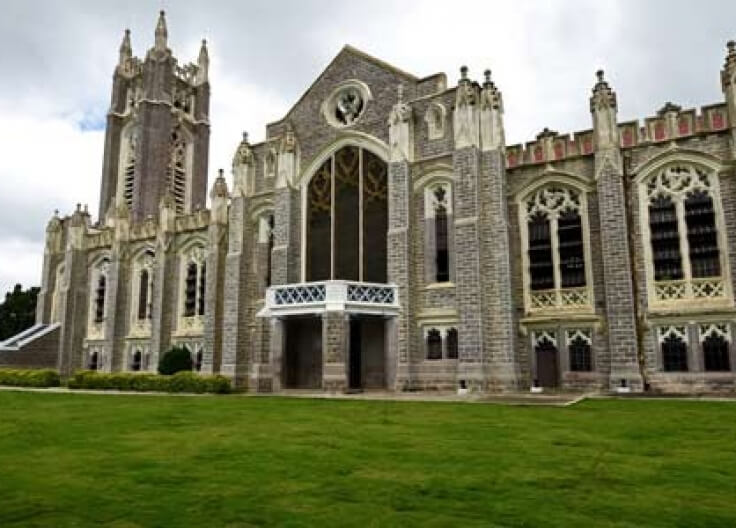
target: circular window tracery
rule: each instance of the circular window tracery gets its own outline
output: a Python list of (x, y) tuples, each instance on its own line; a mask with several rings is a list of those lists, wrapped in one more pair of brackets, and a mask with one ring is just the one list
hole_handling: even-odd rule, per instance
[(322, 111), (325, 118), (331, 126), (338, 128), (343, 128), (348, 127), (354, 124), (361, 118), (365, 111), (367, 104), (372, 98), (371, 94), (367, 86), (363, 83), (356, 80), (344, 82), (337, 87), (327, 99), (323, 105)]

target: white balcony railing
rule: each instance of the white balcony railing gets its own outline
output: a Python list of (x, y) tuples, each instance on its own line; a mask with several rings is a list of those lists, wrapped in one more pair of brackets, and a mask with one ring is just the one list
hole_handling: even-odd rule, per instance
[(718, 300), (726, 299), (726, 285), (724, 280), (718, 277), (684, 280), (659, 281), (654, 283), (654, 302), (661, 302), (688, 301), (697, 300), (701, 301)]
[(266, 291), (264, 308), (257, 314), (262, 317), (267, 317), (275, 315), (291, 315), (320, 313), (326, 311), (344, 311), (358, 313), (385, 315), (397, 314), (399, 309), (398, 294), (398, 289), (396, 285), (335, 280), (329, 281), (291, 284), (271, 286)]
[(587, 287), (579, 287), (577, 288), (569, 288), (531, 291), (529, 298), (529, 312), (535, 312), (550, 311), (554, 312), (563, 311), (575, 311), (588, 309), (592, 309), (592, 305), (590, 292)]

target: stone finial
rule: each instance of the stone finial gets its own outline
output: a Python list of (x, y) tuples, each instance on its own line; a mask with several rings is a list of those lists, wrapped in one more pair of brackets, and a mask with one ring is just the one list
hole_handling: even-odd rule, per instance
[(484, 82), (483, 87), (488, 87), (493, 85), (491, 78), (491, 73), (492, 73), (490, 69), (486, 69), (484, 72)]
[(678, 114), (681, 110), (681, 106), (675, 104), (668, 100), (658, 112), (657, 111), (658, 116), (663, 116), (669, 113), (673, 113)]
[(404, 91), (404, 86), (400, 83), (397, 87), (397, 102), (390, 111), (388, 123), (389, 125), (389, 159), (393, 162), (413, 160), (413, 134), (412, 111), (411, 106), (403, 101)]
[(130, 36), (130, 30), (126, 28), (124, 34), (119, 50), (119, 65), (122, 67), (132, 56), (132, 50)]
[(460, 71), (461, 75), (460, 82), (468, 82), (468, 68), (466, 65), (462, 65), (464, 66), (461, 66)]
[(202, 84), (208, 81), (209, 58), (206, 39), (203, 39), (202, 41), (197, 64), (197, 84)]
[(596, 73), (597, 81), (592, 91), (590, 102), (591, 113), (597, 109), (610, 108), (617, 109), (617, 105), (616, 94), (610, 87), (604, 76), (604, 71), (600, 68)]
[(167, 41), (168, 35), (165, 17), (165, 11), (161, 10), (159, 14), (157, 25), (155, 31), (155, 44), (154, 49), (161, 51), (165, 51), (167, 48)]
[(55, 232), (61, 230), (61, 221), (59, 217), (59, 212), (57, 208), (53, 214), (47, 225), (46, 232)]
[(487, 68), (484, 72), (484, 81), (482, 89), (480, 92), (480, 146), (483, 151), (492, 151), (502, 149), (505, 144), (505, 135), (503, 123), (503, 104), (502, 95), (493, 82), (491, 76), (491, 70)]
[(224, 171), (221, 167), (218, 171), (218, 175), (214, 182), (210, 195), (211, 199), (223, 198), (227, 198), (229, 195), (227, 184), (224, 175)]

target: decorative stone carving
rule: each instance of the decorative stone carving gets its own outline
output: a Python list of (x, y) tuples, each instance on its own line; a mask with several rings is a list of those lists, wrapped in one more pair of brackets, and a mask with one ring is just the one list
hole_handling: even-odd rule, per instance
[(618, 149), (619, 145), (618, 129), (617, 124), (617, 102), (616, 95), (605, 80), (603, 70), (596, 71), (597, 82), (593, 89), (592, 95), (590, 101), (590, 108), (593, 116), (594, 136), (596, 148), (600, 150), (607, 149)]
[(485, 81), (480, 96), (480, 135), (481, 147), (483, 151), (497, 150), (503, 148), (505, 144), (503, 121), (503, 104), (501, 92), (497, 89), (495, 85), (491, 80), (491, 70), (484, 71)]
[(278, 177), (276, 181), (276, 188), (283, 188), (288, 186), (292, 186), (295, 180), (297, 171), (296, 140), (293, 128), (290, 123), (287, 122), (283, 136), (281, 140), (280, 149), (278, 157)]
[(367, 85), (361, 81), (355, 80), (349, 80), (340, 84), (325, 101), (322, 106), (322, 111), (323, 115), (329, 124), (337, 128), (344, 128), (349, 127), (357, 123), (364, 114), (367, 106), (372, 97)]
[(454, 135), (455, 149), (460, 149), (473, 146), (478, 147), (480, 139), (479, 136), (479, 125), (478, 100), (477, 86), (472, 83), (467, 77), (468, 68), (464, 65), (461, 69), (461, 77), (456, 90), (456, 102), (454, 112)]
[(255, 182), (254, 165), (254, 155), (250, 146), (247, 132), (243, 132), (243, 138), (233, 158), (232, 165), (232, 170), (234, 182), (233, 194), (236, 196), (242, 196), (251, 195), (254, 191)]
[(447, 112), (445, 106), (436, 102), (429, 105), (424, 118), (427, 125), (428, 135), (428, 139), (431, 140), (441, 139), (445, 136), (446, 122), (446, 116)]
[(412, 108), (407, 104), (403, 102), (403, 86), (399, 84), (397, 102), (392, 109), (389, 116), (389, 162), (413, 161), (413, 129)]

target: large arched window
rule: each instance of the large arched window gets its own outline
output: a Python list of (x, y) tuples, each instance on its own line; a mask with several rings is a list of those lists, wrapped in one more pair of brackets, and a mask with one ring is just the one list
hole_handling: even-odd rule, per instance
[(145, 249), (134, 258), (131, 275), (131, 316), (130, 335), (141, 336), (150, 336), (153, 300), (154, 267), (155, 255), (153, 249)]
[(307, 187), (307, 238), (306, 281), (338, 279), (385, 283), (387, 278), (386, 259), (387, 252), (386, 239), (388, 220), (387, 195), (387, 166), (382, 160), (368, 150), (353, 146), (346, 146), (336, 152), (316, 171)]
[(587, 207), (584, 192), (572, 187), (554, 182), (537, 189), (520, 202), (522, 236), (525, 243), (524, 259), (525, 267), (525, 292), (527, 311), (592, 310), (592, 290), (587, 233)]
[(686, 300), (723, 301), (727, 296), (723, 234), (723, 221), (719, 198), (717, 177), (711, 171), (690, 163), (676, 163), (664, 166), (645, 176), (640, 183), (641, 210), (645, 252), (649, 282), (649, 302), (654, 305)]

